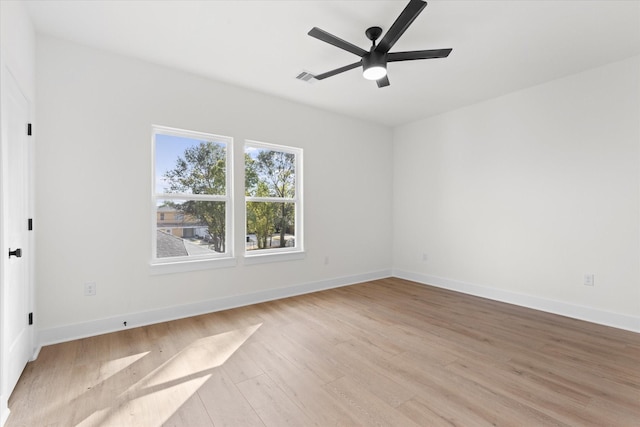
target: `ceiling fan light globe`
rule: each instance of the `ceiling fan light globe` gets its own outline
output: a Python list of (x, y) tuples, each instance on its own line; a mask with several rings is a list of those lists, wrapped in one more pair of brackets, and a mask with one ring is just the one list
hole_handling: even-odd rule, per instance
[(375, 65), (368, 68), (363, 69), (363, 77), (368, 80), (378, 80), (386, 76), (387, 75), (387, 71), (385, 67), (377, 65)]

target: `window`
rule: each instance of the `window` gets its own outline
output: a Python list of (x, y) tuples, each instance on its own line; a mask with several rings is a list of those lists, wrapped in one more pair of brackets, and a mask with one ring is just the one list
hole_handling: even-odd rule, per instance
[(153, 263), (166, 263), (232, 257), (232, 248), (230, 222), (232, 207), (230, 176), (232, 138), (197, 132), (153, 126), (154, 161), (153, 230)]
[(255, 255), (274, 254), (286, 252), (302, 252), (302, 150), (300, 149), (250, 141), (245, 142), (245, 171), (246, 231), (245, 252), (248, 257)]

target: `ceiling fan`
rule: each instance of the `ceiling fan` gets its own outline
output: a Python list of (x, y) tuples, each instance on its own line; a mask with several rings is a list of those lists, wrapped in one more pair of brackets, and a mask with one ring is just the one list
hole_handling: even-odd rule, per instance
[(376, 40), (382, 35), (382, 28), (376, 26), (368, 28), (365, 32), (366, 37), (373, 42), (369, 52), (316, 27), (309, 31), (308, 35), (347, 51), (361, 57), (360, 61), (314, 76), (318, 81), (361, 66), (363, 67), (363, 78), (370, 80), (376, 80), (379, 88), (389, 86), (390, 82), (387, 76), (387, 63), (401, 61), (437, 58), (446, 58), (453, 49), (440, 49), (399, 52), (388, 52), (427, 5), (426, 1), (418, 0), (411, 0), (378, 44), (376, 46)]

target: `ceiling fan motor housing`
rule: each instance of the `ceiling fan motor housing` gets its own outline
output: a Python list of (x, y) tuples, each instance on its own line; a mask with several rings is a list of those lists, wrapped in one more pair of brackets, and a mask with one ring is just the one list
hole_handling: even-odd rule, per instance
[(387, 53), (376, 52), (372, 46), (370, 53), (362, 57), (363, 73), (365, 77), (371, 80), (376, 80), (379, 78), (371, 78), (367, 77), (367, 71), (376, 68), (383, 68), (386, 72), (380, 77), (384, 77), (386, 75), (387, 61)]

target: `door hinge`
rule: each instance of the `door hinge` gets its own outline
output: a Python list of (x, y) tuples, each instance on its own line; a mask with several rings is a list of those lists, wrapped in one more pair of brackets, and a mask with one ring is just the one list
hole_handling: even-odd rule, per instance
[(32, 135), (32, 125), (33, 124), (29, 123), (27, 125), (27, 135), (30, 136)]
[(28, 220), (28, 231), (32, 231), (33, 229), (33, 220), (34, 219), (30, 218)]
[(28, 315), (28, 323), (29, 325), (33, 325), (33, 312), (30, 312)]

